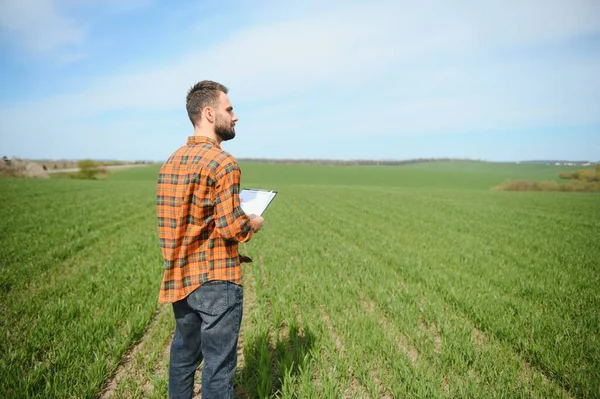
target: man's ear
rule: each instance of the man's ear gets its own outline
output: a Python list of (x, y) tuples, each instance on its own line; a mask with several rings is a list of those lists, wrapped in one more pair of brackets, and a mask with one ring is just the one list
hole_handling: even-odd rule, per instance
[(213, 108), (211, 107), (205, 107), (204, 110), (205, 117), (209, 123), (214, 123), (215, 119), (215, 113)]

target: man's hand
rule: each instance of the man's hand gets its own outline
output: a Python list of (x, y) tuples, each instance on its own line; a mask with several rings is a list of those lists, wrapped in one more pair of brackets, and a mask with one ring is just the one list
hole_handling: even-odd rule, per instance
[(264, 219), (260, 216), (252, 214), (253, 215), (249, 215), (251, 225), (254, 231), (254, 232), (258, 232), (262, 227), (264, 222)]

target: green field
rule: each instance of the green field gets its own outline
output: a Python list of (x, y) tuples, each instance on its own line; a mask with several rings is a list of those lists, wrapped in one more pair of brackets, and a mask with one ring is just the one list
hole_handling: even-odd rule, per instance
[[(559, 171), (555, 166), (471, 163), (436, 163), (399, 166), (333, 166), (242, 163), (242, 186), (276, 189), (280, 193), (266, 213), (264, 229), (242, 248), (255, 262), (244, 265), (244, 312), (236, 390), (239, 397), (343, 397), (600, 398), (600, 195), (587, 193), (501, 192), (491, 188), (511, 179), (555, 180)], [(115, 172), (103, 181), (0, 179), (0, 313), (0, 398), (166, 397), (168, 349), (174, 324), (169, 307), (156, 303), (162, 268), (155, 223), (155, 185), (157, 166)]]

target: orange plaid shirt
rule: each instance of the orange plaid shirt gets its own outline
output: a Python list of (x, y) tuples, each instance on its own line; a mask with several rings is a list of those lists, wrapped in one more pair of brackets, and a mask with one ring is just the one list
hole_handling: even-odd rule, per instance
[(254, 232), (250, 223), (250, 218), (241, 210), (239, 196), (241, 171), (237, 162), (233, 156), (222, 150), (216, 141), (207, 137), (192, 136), (188, 138), (186, 145), (178, 149), (161, 167), (158, 178), (157, 191), (157, 211), (159, 236), (164, 263), (164, 270), (159, 299), (160, 303), (175, 302), (184, 298), (202, 284), (212, 280), (225, 280), (241, 285), (241, 270), (237, 243), (250, 240)]

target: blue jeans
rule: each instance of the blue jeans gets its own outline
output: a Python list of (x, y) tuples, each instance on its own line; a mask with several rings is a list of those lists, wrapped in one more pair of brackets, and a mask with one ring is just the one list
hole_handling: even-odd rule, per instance
[(212, 281), (204, 284), (191, 293), (188, 297), (173, 304), (176, 326), (170, 354), (169, 377), (169, 399), (192, 398), (195, 372), (202, 360), (204, 360), (202, 375), (202, 398), (233, 398), (233, 377), (237, 364), (237, 345), (243, 309), (243, 290), (241, 286), (225, 281)]

